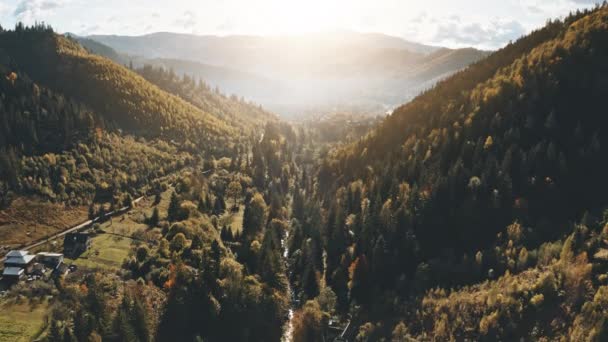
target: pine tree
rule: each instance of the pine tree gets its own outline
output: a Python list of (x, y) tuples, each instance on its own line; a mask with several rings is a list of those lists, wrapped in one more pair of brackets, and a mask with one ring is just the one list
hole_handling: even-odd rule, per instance
[(48, 336), (49, 341), (54, 342), (61, 342), (63, 338), (59, 325), (56, 319), (54, 317), (51, 321), (51, 323)]
[(65, 342), (77, 342), (76, 338), (74, 336), (69, 328), (69, 327), (66, 326), (64, 329), (63, 333), (63, 337), (62, 341)]
[(151, 227), (157, 227), (160, 220), (159, 215), (159, 211), (157, 207), (154, 207), (152, 214), (148, 220), (148, 225)]
[(220, 194), (218, 194), (215, 199), (213, 213), (218, 216), (224, 213), (226, 208), (226, 205), (223, 196)]
[(73, 319), (74, 321), (74, 334), (77, 341), (86, 341), (86, 340), (91, 332), (88, 322), (87, 317), (83, 309), (78, 309), (75, 314)]
[(172, 191), (172, 193), (168, 209), (168, 214), (167, 219), (171, 222), (173, 222), (179, 220), (180, 216), (180, 201), (176, 193)]
[(125, 295), (116, 315), (114, 322), (114, 333), (120, 341), (138, 341), (130, 321), (131, 315), (131, 305), (129, 296)]
[(140, 299), (136, 296), (133, 303), (131, 311), (131, 323), (133, 327), (133, 331), (140, 342), (146, 342), (150, 341), (150, 330), (148, 320), (147, 313), (143, 304)]
[(95, 214), (95, 208), (94, 203), (91, 203), (88, 210), (88, 216), (90, 220), (94, 219), (96, 217)]
[(353, 263), (350, 268), (350, 280), (349, 284), (351, 300), (354, 300), (358, 303), (365, 306), (369, 304), (369, 299), (371, 288), (369, 269), (369, 265), (365, 256), (366, 255), (360, 255)]

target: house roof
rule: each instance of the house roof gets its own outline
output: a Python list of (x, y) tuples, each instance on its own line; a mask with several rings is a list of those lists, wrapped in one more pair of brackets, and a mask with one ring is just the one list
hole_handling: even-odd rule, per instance
[(21, 257), (25, 256), (29, 254), (28, 251), (22, 250), (10, 250), (6, 255), (6, 257)]
[(5, 267), (3, 271), (3, 276), (19, 276), (23, 274), (24, 272), (25, 271), (21, 268), (17, 267)]
[(63, 254), (59, 253), (43, 252), (41, 252), (36, 255), (47, 258), (58, 258), (63, 257)]
[(7, 257), (4, 262), (5, 264), (9, 264), (26, 265), (28, 264), (35, 259), (35, 255), (23, 255), (25, 256), (11, 257)]

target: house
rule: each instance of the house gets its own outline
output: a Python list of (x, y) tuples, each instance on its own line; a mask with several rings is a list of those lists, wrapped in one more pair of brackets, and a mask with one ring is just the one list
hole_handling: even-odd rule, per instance
[(9, 281), (18, 281), (24, 277), (26, 273), (28, 273), (32, 271), (34, 265), (35, 257), (34, 255), (30, 255), (27, 251), (13, 250), (6, 254), (4, 263), (4, 267), (2, 275), (3, 279)]
[(71, 257), (76, 257), (84, 252), (90, 248), (91, 244), (91, 238), (90, 234), (82, 232), (73, 232), (65, 235), (64, 242), (64, 254)]
[(41, 252), (37, 254), (37, 256), (38, 262), (44, 265), (49, 268), (54, 269), (58, 267), (62, 264), (64, 259), (64, 255), (60, 253)]
[(5, 268), (15, 267), (19, 268), (24, 269), (25, 273), (29, 273), (32, 269), (35, 259), (35, 255), (30, 255), (27, 251), (17, 250), (12, 250), (6, 255), (4, 263)]

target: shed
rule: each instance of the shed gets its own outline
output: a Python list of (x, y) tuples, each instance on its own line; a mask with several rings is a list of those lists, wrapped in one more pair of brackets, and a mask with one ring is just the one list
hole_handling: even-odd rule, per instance
[(64, 240), (64, 254), (72, 257), (76, 257), (84, 252), (90, 248), (91, 244), (91, 238), (90, 234), (82, 232), (75, 232), (66, 234)]
[(64, 255), (60, 253), (41, 252), (37, 254), (38, 261), (48, 267), (54, 269), (58, 267), (62, 263), (64, 259)]

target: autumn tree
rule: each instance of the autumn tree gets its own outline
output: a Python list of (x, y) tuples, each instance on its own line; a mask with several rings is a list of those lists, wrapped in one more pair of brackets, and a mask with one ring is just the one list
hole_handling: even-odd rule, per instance
[(246, 204), (244, 213), (242, 230), (243, 232), (243, 236), (247, 238), (245, 239), (250, 241), (250, 240), (254, 239), (257, 234), (261, 233), (266, 223), (267, 211), (268, 209), (265, 201), (261, 194), (258, 193), (253, 196), (249, 203)]
[(242, 188), (241, 183), (235, 180), (231, 182), (230, 183), (227, 190), (227, 195), (233, 199), (233, 209), (235, 209), (239, 206), (237, 206), (238, 202), (238, 199), (242, 192)]

